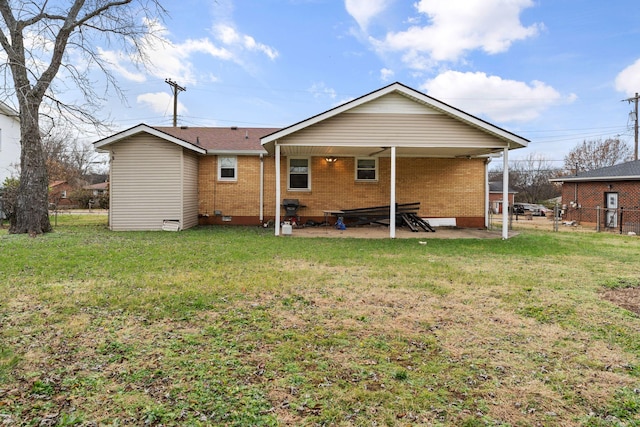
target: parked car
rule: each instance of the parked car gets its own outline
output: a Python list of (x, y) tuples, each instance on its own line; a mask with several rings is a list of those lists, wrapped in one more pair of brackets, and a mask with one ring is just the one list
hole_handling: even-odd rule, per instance
[(513, 208), (513, 213), (517, 215), (521, 215), (530, 214), (533, 216), (546, 216), (547, 209), (543, 206), (534, 204), (526, 203), (514, 203)]
[(546, 207), (543, 205), (536, 205), (538, 208), (539, 212), (539, 216), (547, 216), (547, 212), (548, 214), (550, 210)]

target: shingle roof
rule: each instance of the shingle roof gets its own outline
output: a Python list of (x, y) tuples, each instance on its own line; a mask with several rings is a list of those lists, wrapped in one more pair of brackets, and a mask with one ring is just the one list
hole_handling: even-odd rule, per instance
[(255, 128), (233, 127), (160, 127), (154, 126), (155, 129), (210, 151), (264, 151), (259, 139), (280, 129), (277, 128)]
[[(491, 181), (487, 184), (489, 184), (489, 192), (492, 193), (502, 193), (503, 191), (503, 182), (501, 181)], [(518, 192), (509, 187), (508, 189), (508, 193), (516, 193)]]
[(582, 172), (575, 175), (552, 179), (549, 181), (556, 182), (583, 181), (604, 180), (640, 180), (640, 160), (618, 164), (603, 168)]

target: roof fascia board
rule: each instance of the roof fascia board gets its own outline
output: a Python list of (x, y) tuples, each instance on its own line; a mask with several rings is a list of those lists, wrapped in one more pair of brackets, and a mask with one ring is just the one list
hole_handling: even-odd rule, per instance
[(266, 150), (224, 150), (210, 149), (212, 150), (207, 150), (206, 155), (242, 155), (253, 156), (264, 155), (268, 154)]
[(167, 141), (196, 152), (200, 154), (206, 154), (206, 150), (181, 139), (175, 137), (144, 124), (141, 124), (106, 138), (93, 143), (96, 149), (103, 149), (109, 145), (113, 144), (122, 140), (141, 133), (147, 133)]
[(632, 175), (630, 176), (610, 176), (588, 177), (576, 177), (568, 178), (570, 177), (557, 178), (549, 179), (550, 182), (579, 182), (602, 181), (631, 181), (640, 180), (640, 176), (636, 175)]
[(0, 110), (1, 114), (13, 119), (18, 122), (20, 121), (20, 116), (18, 112), (8, 105), (3, 102), (0, 101)]

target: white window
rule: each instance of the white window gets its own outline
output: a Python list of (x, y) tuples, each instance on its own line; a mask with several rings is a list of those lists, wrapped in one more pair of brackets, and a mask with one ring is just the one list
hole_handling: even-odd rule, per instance
[(288, 158), (288, 190), (311, 190), (310, 158)]
[(356, 158), (356, 166), (355, 177), (356, 181), (378, 181), (378, 158)]
[(60, 194), (61, 194), (61, 198), (64, 199), (68, 198), (67, 197), (67, 192), (66, 190), (62, 190)]
[(225, 181), (237, 181), (237, 156), (218, 156), (218, 180)]

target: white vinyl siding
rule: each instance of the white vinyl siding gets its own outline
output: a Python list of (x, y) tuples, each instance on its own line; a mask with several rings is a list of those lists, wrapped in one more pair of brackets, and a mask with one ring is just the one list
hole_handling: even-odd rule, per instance
[(182, 229), (197, 224), (197, 163), (190, 154), (185, 155), (182, 147), (145, 134), (134, 136), (123, 142), (111, 145), (110, 220), (111, 230), (162, 230), (163, 220), (178, 220)]
[(194, 154), (183, 148), (184, 169), (183, 167), (183, 221), (182, 228), (185, 229), (198, 225), (198, 157)]
[(311, 145), (324, 146), (338, 146), (342, 145), (372, 147), (382, 147), (400, 143), (406, 146), (415, 146), (450, 147), (476, 145), (480, 147), (489, 145), (494, 146), (505, 145), (498, 138), (469, 126), (445, 115), (435, 114), (366, 114), (345, 113), (304, 129), (278, 141), (284, 147), (289, 143), (300, 144), (307, 148)]

